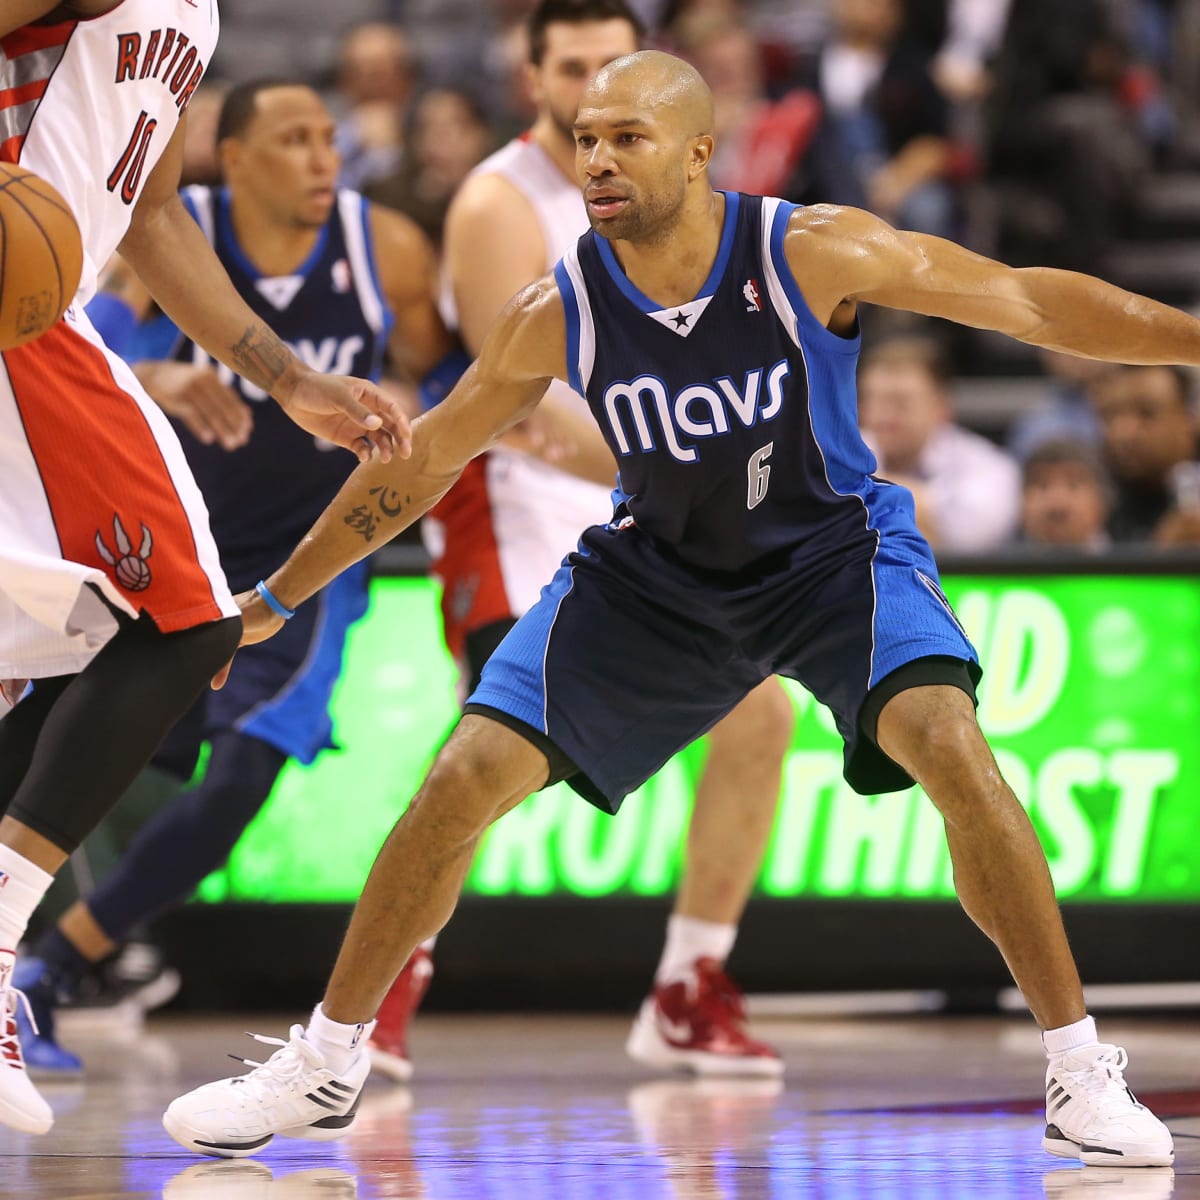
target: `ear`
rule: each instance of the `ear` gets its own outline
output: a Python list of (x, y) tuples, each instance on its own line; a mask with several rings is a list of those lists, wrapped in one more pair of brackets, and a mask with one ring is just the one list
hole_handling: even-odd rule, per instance
[(692, 180), (698, 177), (706, 171), (712, 156), (714, 147), (714, 142), (711, 135), (705, 134), (692, 139), (688, 157), (688, 179)]

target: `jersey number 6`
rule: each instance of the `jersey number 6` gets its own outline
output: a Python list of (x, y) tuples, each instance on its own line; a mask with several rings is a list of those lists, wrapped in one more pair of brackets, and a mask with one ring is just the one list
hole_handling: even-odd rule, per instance
[(747, 508), (752, 510), (765, 498), (768, 487), (771, 468), (766, 462), (773, 450), (773, 442), (769, 442), (751, 455), (748, 461), (747, 471), (748, 477)]

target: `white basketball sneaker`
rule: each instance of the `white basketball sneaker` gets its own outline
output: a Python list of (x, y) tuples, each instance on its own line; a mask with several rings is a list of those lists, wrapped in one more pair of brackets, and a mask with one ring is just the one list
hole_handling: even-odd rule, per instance
[(1109, 1044), (1093, 1044), (1052, 1057), (1047, 1069), (1046, 1129), (1042, 1147), (1055, 1156), (1079, 1159), (1088, 1166), (1119, 1167), (1158, 1167), (1172, 1165), (1174, 1154), (1172, 1136), (1160, 1120), (1135, 1098), (1122, 1076), (1128, 1061), (1125, 1049)]
[(21, 1050), (17, 1021), (17, 1003), (24, 1004), (27, 1016), (33, 1021), (25, 995), (11, 985), (13, 963), (11, 954), (0, 954), (0, 1123), (24, 1133), (45, 1134), (51, 1128), (54, 1119), (52, 1110), (33, 1085), (29, 1077)]
[(254, 1069), (245, 1075), (207, 1084), (173, 1101), (162, 1118), (164, 1128), (181, 1146), (208, 1156), (230, 1158), (248, 1157), (267, 1145), (275, 1135), (314, 1140), (334, 1140), (346, 1134), (354, 1123), (361, 1092), (370, 1069), (370, 1056), (362, 1046), (348, 1070), (337, 1074), (327, 1067), (320, 1049), (305, 1039), (303, 1025), (292, 1025), (288, 1041), (251, 1034), (259, 1042), (280, 1047), (263, 1065), (243, 1060)]

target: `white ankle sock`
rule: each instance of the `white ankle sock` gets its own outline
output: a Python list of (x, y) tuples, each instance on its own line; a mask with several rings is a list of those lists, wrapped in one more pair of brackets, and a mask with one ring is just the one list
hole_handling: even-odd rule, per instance
[(708, 957), (723, 965), (732, 949), (737, 933), (737, 927), (679, 915), (672, 915), (669, 920), (665, 945), (655, 978), (657, 983), (662, 984), (686, 974), (698, 958)]
[(1089, 1015), (1079, 1021), (1069, 1025), (1055, 1029), (1043, 1031), (1041, 1036), (1047, 1056), (1052, 1058), (1058, 1055), (1086, 1046), (1097, 1044), (1098, 1038), (1094, 1018)]
[(318, 1004), (314, 1010), (304, 1037), (321, 1050), (330, 1069), (339, 1074), (346, 1070), (362, 1051), (375, 1026), (375, 1021), (353, 1024), (344, 1024), (332, 1020), (324, 1014), (322, 1006)]
[(0, 845), (0, 954), (8, 952), (14, 955), (18, 944), (23, 936), (30, 917), (41, 901), (54, 877), (6, 845)]

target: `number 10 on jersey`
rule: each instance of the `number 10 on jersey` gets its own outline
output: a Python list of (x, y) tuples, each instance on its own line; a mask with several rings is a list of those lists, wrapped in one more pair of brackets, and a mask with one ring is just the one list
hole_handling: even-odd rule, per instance
[(120, 186), (120, 199), (127, 205), (131, 205), (136, 197), (147, 160), (150, 143), (159, 122), (142, 111), (127, 145), (107, 181), (108, 190), (115, 193)]

